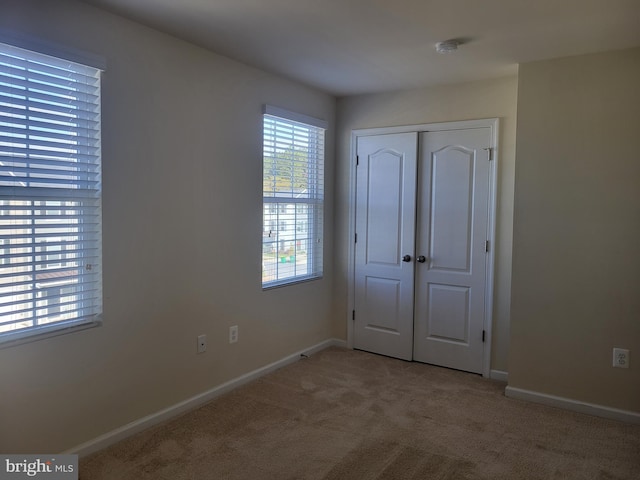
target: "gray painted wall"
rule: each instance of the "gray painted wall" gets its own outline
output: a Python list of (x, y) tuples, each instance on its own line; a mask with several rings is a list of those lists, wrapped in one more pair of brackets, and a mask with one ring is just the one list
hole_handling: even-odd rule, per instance
[[(521, 65), (519, 73), (517, 152), (515, 196), (509, 385), (515, 387), (606, 406), (640, 412), (640, 257), (640, 163), (638, 153), (640, 122), (640, 48), (609, 53), (581, 56)], [(631, 366), (628, 370), (612, 368), (613, 346), (631, 349)]]
[[(261, 288), (262, 105), (266, 103), (328, 120), (326, 176), (333, 179), (333, 140), (335, 99), (328, 95), (241, 64), (98, 9), (74, 1), (2, 1), (0, 27), (106, 57), (107, 67), (103, 79), (103, 142), (104, 327), (0, 350), (0, 452), (57, 452), (74, 446), (331, 337), (333, 185), (327, 181), (325, 276), (322, 280), (264, 292)], [(196, 336), (208, 334), (208, 353), (196, 356)], [(239, 343), (228, 345), (228, 326), (239, 325)]]

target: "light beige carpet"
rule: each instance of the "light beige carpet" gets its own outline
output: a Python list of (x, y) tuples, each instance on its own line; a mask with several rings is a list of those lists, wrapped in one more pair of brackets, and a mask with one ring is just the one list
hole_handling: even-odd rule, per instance
[(217, 399), (192, 412), (134, 436), (80, 461), (80, 480), (217, 479), (285, 480), (290, 479), (454, 479), (581, 479), (640, 479), (640, 427), (506, 398), (503, 383), (487, 380), (475, 375), (333, 347), (273, 373)]

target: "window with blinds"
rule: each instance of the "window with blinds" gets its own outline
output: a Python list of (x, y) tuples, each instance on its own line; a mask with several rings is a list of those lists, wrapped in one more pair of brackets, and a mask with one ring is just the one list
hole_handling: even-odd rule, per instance
[(0, 43), (0, 343), (11, 342), (33, 335), (51, 333), (96, 322), (102, 310), (101, 259), (100, 70), (95, 68)]
[(263, 120), (263, 222), (262, 285), (267, 288), (321, 277), (323, 272), (323, 220), (324, 198), (324, 135), (326, 122), (266, 105)]

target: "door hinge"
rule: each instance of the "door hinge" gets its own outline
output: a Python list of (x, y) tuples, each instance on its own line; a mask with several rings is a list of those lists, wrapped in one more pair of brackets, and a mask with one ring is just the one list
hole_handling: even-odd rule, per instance
[(484, 148), (484, 150), (488, 151), (489, 156), (488, 160), (490, 161), (494, 160), (494, 150), (496, 150), (492, 147), (486, 147), (488, 148)]
[(489, 252), (489, 242), (487, 239), (485, 242), (485, 252)]
[(355, 321), (355, 310), (352, 310), (352, 320)]
[(356, 166), (359, 166), (359, 156), (356, 156)]
[(355, 236), (354, 243), (357, 243), (358, 239), (357, 233), (355, 233)]
[(485, 341), (486, 333), (484, 329), (482, 332), (482, 342), (484, 343)]

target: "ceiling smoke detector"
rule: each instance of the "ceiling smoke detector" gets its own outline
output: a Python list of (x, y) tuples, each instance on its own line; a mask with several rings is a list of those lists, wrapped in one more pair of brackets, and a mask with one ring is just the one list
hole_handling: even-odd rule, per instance
[(449, 54), (455, 52), (458, 48), (461, 43), (460, 41), (453, 39), (452, 40), (448, 40), (436, 43), (435, 47), (437, 52), (441, 54)]

